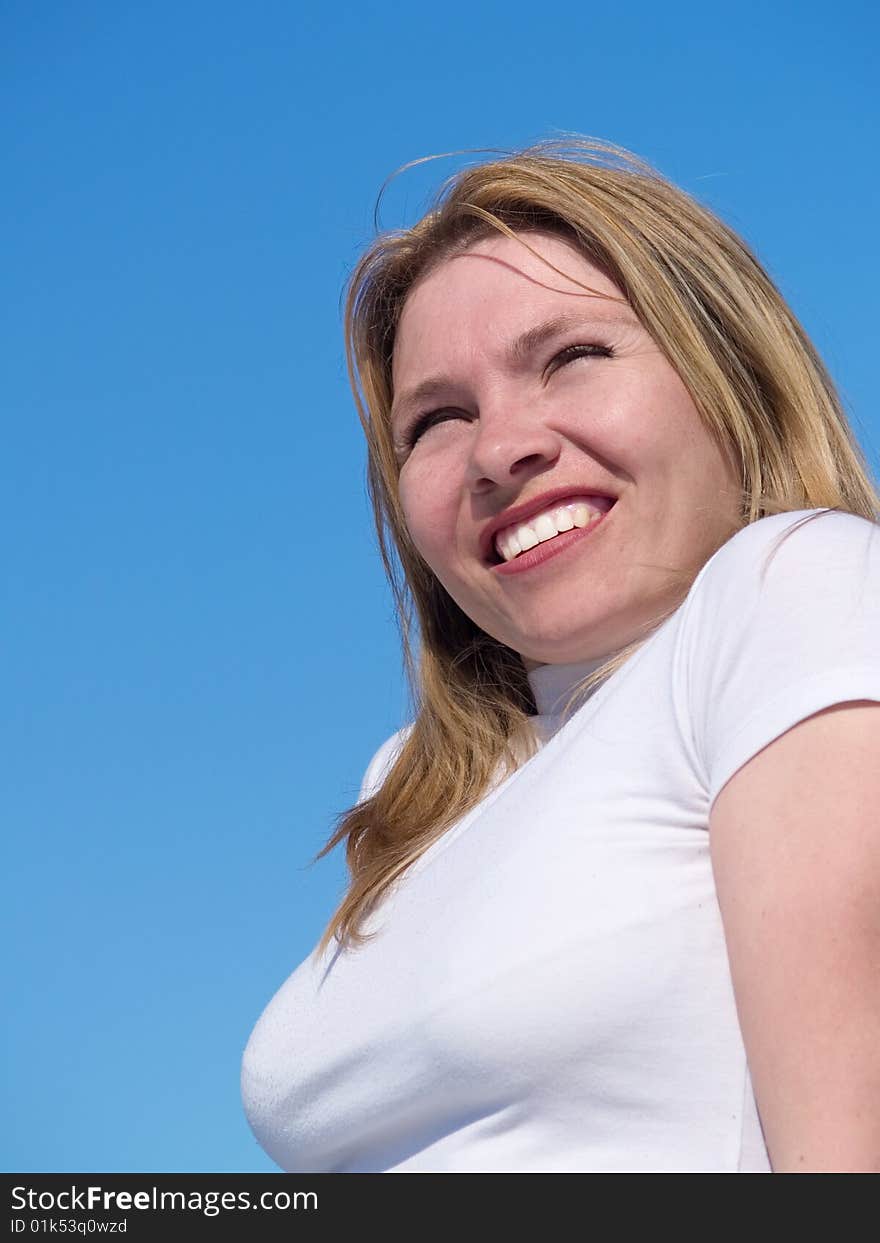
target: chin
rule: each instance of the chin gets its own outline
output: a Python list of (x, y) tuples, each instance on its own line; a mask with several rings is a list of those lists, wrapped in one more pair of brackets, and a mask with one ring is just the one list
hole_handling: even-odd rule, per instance
[(584, 627), (582, 622), (579, 626), (562, 624), (557, 627), (543, 627), (502, 641), (528, 659), (544, 664), (564, 664), (577, 663), (600, 658), (617, 650), (630, 640), (616, 641), (616, 635), (608, 633), (608, 629), (593, 623)]
[[(605, 648), (596, 644), (595, 636), (588, 638), (574, 639), (570, 637), (557, 640), (535, 641), (534, 637), (527, 641), (509, 645), (523, 657), (538, 664), (573, 664), (600, 658), (606, 654)], [(611, 649), (606, 653), (611, 655)]]

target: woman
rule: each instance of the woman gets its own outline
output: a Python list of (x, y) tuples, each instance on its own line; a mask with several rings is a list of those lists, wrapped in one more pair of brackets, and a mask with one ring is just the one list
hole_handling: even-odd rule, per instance
[(415, 720), (378, 751), (360, 797), (322, 853), (346, 839), (352, 885), (319, 944), (268, 1005), (244, 1053), (243, 1094), (251, 1126), (270, 1155), (288, 1171), (773, 1171), (880, 1169), (880, 1003), (876, 967), (880, 930), (880, 502), (825, 369), (782, 298), (745, 245), (708, 211), (622, 150), (586, 140), (559, 150), (549, 143), (456, 174), (414, 228), (377, 238), (351, 276), (346, 319), (351, 375), (368, 442), (370, 482), (385, 563), (396, 588), (407, 646), (413, 605), (420, 639)]

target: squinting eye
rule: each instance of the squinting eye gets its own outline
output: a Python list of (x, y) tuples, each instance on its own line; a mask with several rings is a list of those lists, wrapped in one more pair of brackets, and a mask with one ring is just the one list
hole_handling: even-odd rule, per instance
[(451, 419), (465, 417), (462, 413), (453, 409), (445, 408), (427, 412), (417, 417), (406, 433), (404, 439), (407, 447), (412, 448), (424, 432), (437, 423)]
[(555, 356), (552, 362), (562, 365), (577, 358), (590, 356), (603, 357), (613, 357), (614, 353), (613, 348), (597, 344), (585, 344), (583, 345), (575, 345), (568, 347)]

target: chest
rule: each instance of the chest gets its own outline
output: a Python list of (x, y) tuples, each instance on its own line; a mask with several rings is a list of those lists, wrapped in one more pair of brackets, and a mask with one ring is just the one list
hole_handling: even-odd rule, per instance
[[(288, 1168), (385, 1168), (402, 1154), (463, 1135), (475, 1119), (501, 1121), (524, 1109), (534, 1118), (572, 1114), (572, 1134), (589, 1133), (588, 1119), (598, 1106), (627, 1115), (643, 1091), (676, 1100), (685, 1066), (692, 1086), (699, 1064), (711, 1069), (705, 1092), (718, 1091), (720, 1058), (737, 1055), (739, 1037), (709, 854), (706, 799), (666, 702), (629, 702), (622, 696), (598, 713), (583, 712), (547, 742), (530, 762), (497, 787), (417, 861), (366, 925), (373, 939), (356, 951), (302, 964), (272, 1001), (251, 1041), (250, 1068), (265, 1099), (281, 1103), (262, 1109)], [(374, 1165), (346, 1167), (369, 1152)]]

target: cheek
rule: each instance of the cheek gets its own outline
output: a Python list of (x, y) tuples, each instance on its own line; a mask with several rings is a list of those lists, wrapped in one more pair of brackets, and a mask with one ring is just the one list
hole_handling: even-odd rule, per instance
[(421, 555), (436, 572), (442, 564), (449, 561), (452, 550), (456, 524), (454, 497), (445, 489), (436, 473), (416, 469), (414, 462), (411, 469), (405, 469), (400, 476), (399, 493), (401, 506), (411, 540)]
[(617, 429), (622, 461), (631, 463), (634, 470), (642, 474), (653, 471), (665, 476), (670, 472), (678, 479), (693, 473), (692, 466), (695, 459), (702, 457), (705, 433), (697, 411), (687, 391), (676, 376), (663, 372), (645, 393), (644, 399), (633, 406), (630, 419), (621, 421)]

